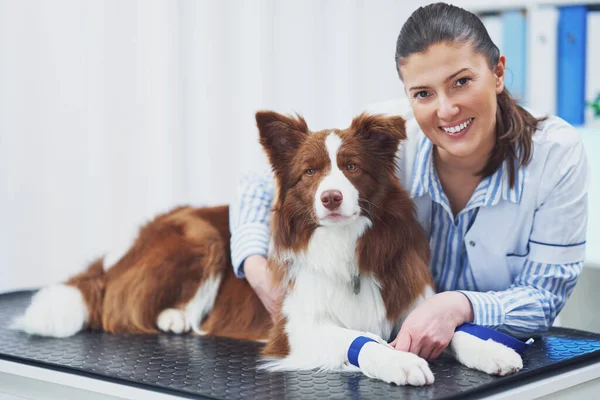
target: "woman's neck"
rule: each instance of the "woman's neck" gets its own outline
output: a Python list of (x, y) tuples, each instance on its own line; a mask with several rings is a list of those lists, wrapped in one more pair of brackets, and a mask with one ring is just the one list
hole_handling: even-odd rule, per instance
[(488, 162), (491, 154), (491, 149), (483, 154), (465, 158), (454, 157), (434, 147), (434, 165), (440, 182), (448, 200), (454, 216), (455, 216), (466, 206), (472, 195), (482, 179), (481, 173)]
[(439, 172), (442, 170), (447, 173), (455, 174), (477, 176), (485, 167), (489, 161), (493, 150), (496, 144), (495, 136), (490, 135), (489, 139), (482, 143), (477, 150), (468, 156), (460, 157), (455, 156), (446, 151), (437, 147), (434, 148), (434, 157), (436, 168)]
[(437, 171), (441, 172), (464, 175), (469, 175), (474, 176), (479, 174), (487, 164), (490, 158), (491, 151), (480, 154), (475, 154), (469, 157), (456, 157), (443, 151), (438, 148), (435, 148), (434, 153), (435, 166)]

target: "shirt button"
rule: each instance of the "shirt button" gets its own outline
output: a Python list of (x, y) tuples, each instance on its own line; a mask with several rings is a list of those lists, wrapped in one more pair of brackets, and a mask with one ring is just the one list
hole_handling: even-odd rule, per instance
[(470, 241), (469, 244), (471, 247), (475, 247), (475, 242), (474, 241)]

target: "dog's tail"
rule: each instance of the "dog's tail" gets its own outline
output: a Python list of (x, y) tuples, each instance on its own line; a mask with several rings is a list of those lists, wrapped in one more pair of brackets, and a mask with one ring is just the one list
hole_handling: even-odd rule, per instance
[(30, 334), (62, 338), (71, 336), (85, 328), (96, 329), (102, 329), (102, 307), (106, 278), (102, 258), (94, 262), (83, 272), (73, 277), (64, 283), (45, 287), (36, 293), (33, 297), (31, 303), (22, 316), (16, 318), (11, 325), (12, 329), (24, 331)]

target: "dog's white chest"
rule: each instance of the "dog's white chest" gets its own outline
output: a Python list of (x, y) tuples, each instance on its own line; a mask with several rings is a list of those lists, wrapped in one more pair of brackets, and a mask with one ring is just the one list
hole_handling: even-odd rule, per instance
[(295, 283), (293, 292), (287, 296), (284, 305), (284, 313), (290, 322), (297, 322), (301, 325), (309, 326), (313, 322), (329, 322), (344, 328), (374, 333), (382, 337), (388, 337), (392, 329), (392, 325), (387, 319), (386, 310), (378, 283), (370, 277), (361, 277), (361, 289), (358, 294), (354, 294), (352, 284), (345, 282), (334, 282), (330, 279), (313, 273), (300, 273)]
[(306, 252), (299, 255), (286, 255), (286, 260), (290, 266), (290, 278), (294, 282), (293, 289), (286, 297), (283, 307), (283, 311), (291, 326), (308, 326), (313, 323), (331, 322), (338, 326), (350, 329), (372, 332), (383, 337), (389, 336), (393, 325), (387, 320), (386, 309), (381, 295), (380, 284), (371, 276), (360, 276), (360, 291), (356, 294), (353, 278), (358, 276), (358, 268), (356, 256), (356, 242), (371, 222), (365, 218), (341, 229), (318, 229), (314, 234)]

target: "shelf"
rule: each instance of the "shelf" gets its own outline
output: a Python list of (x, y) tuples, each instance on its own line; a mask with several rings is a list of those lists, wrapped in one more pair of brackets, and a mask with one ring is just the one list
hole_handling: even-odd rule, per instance
[(473, 12), (489, 12), (500, 11), (508, 9), (524, 9), (541, 6), (557, 6), (580, 5), (600, 5), (600, 0), (590, 1), (584, 0), (580, 1), (558, 0), (500, 0), (492, 2), (485, 2), (473, 0), (466, 0), (464, 1), (453, 1), (452, 4), (469, 10)]

